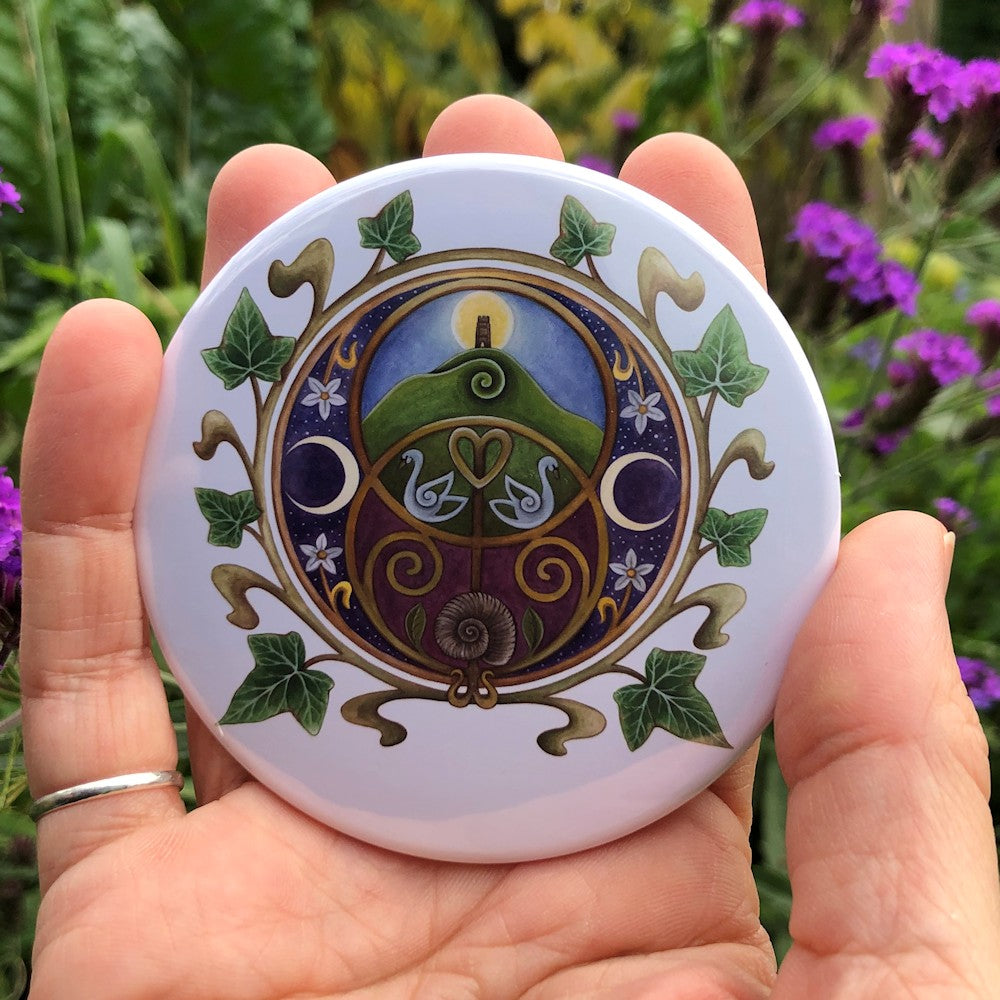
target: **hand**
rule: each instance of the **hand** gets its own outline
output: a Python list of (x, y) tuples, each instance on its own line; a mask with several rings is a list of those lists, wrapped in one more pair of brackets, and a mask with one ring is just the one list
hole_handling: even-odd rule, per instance
[[(788, 837), (795, 943), (776, 979), (771, 946), (759, 922), (748, 844), (754, 751), (681, 810), (621, 841), (567, 858), (509, 866), (474, 867), (410, 859), (356, 842), (306, 818), (253, 780), (190, 718), (191, 755), (201, 806), (188, 816), (174, 789), (152, 789), (78, 804), (40, 820), (39, 857), (44, 896), (37, 924), (33, 999), (234, 1000), (381, 998), (761, 998), (905, 996), (981, 1000), (1000, 984), (1000, 915), (985, 741), (956, 669), (943, 601), (952, 552), (941, 524), (917, 514), (893, 514), (863, 525), (844, 541), (838, 568), (798, 638), (779, 698), (775, 730), (780, 760), (790, 786)], [(176, 766), (177, 750), (138, 594), (131, 520), (142, 453), (157, 394), (161, 355), (155, 332), (140, 314), (119, 302), (101, 301), (77, 306), (61, 322), (44, 357), (24, 448), (24, 733), (33, 796), (99, 777)], [(688, 135), (669, 135), (646, 142), (626, 162), (621, 177), (674, 205), (719, 238), (763, 281), (761, 252), (749, 197), (733, 165), (714, 146)], [(223, 168), (211, 195), (205, 280), (268, 222), (334, 182), (322, 165), (299, 151), (275, 146), (247, 150)], [(507, 151), (562, 158), (555, 136), (533, 112), (501, 97), (462, 100), (442, 114), (428, 136), (426, 152)]]

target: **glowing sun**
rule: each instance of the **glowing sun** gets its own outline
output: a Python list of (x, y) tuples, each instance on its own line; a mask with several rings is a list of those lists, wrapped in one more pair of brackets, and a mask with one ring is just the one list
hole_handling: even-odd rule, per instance
[(489, 291), (477, 290), (462, 297), (454, 308), (451, 320), (452, 330), (456, 338), (465, 348), (470, 349), (476, 346), (477, 321), (480, 316), (488, 316), (490, 321), (490, 343), (493, 348), (501, 348), (507, 343), (513, 328), (514, 320), (511, 308), (501, 296)]

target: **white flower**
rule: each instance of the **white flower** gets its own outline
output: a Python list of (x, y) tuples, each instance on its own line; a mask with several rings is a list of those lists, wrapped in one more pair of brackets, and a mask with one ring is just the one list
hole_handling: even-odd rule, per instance
[(309, 377), (308, 381), (311, 391), (302, 398), (302, 404), (309, 406), (318, 405), (321, 418), (325, 421), (329, 417), (332, 405), (345, 405), (347, 401), (345, 397), (338, 392), (342, 379), (337, 377), (326, 384), (313, 377)]
[(630, 404), (621, 410), (621, 417), (625, 419), (634, 419), (637, 433), (641, 435), (646, 428), (648, 420), (661, 421), (666, 420), (666, 414), (655, 405), (661, 400), (661, 392), (654, 392), (643, 398), (636, 391), (628, 390)]
[(615, 582), (614, 591), (624, 590), (630, 583), (638, 592), (645, 593), (647, 586), (644, 577), (654, 570), (654, 564), (638, 564), (638, 558), (634, 549), (630, 548), (626, 553), (624, 563), (611, 563), (608, 568), (620, 578)]
[(328, 548), (327, 534), (321, 533), (316, 540), (315, 546), (306, 544), (300, 544), (300, 549), (309, 558), (305, 568), (306, 572), (311, 572), (320, 567), (331, 573), (336, 573), (334, 559), (342, 554), (343, 549), (338, 547)]

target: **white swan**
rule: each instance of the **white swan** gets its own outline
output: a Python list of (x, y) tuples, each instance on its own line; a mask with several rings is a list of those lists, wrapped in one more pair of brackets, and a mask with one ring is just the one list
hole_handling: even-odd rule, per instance
[[(467, 505), (468, 497), (450, 494), (454, 481), (454, 471), (418, 486), (417, 482), (424, 460), (423, 453), (416, 449), (410, 449), (402, 454), (401, 461), (414, 465), (404, 492), (404, 506), (409, 513), (422, 522), (431, 523), (448, 521), (457, 515)], [(445, 513), (440, 513), (447, 502), (455, 505)]]
[[(558, 476), (558, 462), (553, 456), (544, 456), (538, 461), (537, 472), (542, 490), (541, 494), (536, 490), (515, 480), (509, 475), (505, 475), (505, 486), (508, 499), (494, 499), (489, 502), (489, 506), (497, 518), (509, 526), (523, 530), (531, 529), (542, 524), (551, 517), (555, 504), (553, 490), (546, 474), (551, 470)], [(509, 510), (510, 514), (502, 513), (501, 509)]]

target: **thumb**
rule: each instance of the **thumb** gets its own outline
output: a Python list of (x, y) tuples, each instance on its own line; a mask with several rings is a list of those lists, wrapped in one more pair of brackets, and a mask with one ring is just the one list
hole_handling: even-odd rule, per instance
[(988, 804), (989, 776), (986, 742), (975, 712), (961, 682), (951, 644), (944, 600), (954, 541), (937, 521), (920, 514), (894, 513), (867, 522), (844, 539), (836, 571), (796, 641), (776, 707), (775, 732), (779, 760), (789, 786), (787, 849), (793, 897), (790, 931), (794, 942), (781, 970), (774, 999), (890, 995), (979, 998), (991, 995), (1000, 979), (1000, 901), (994, 833)]

